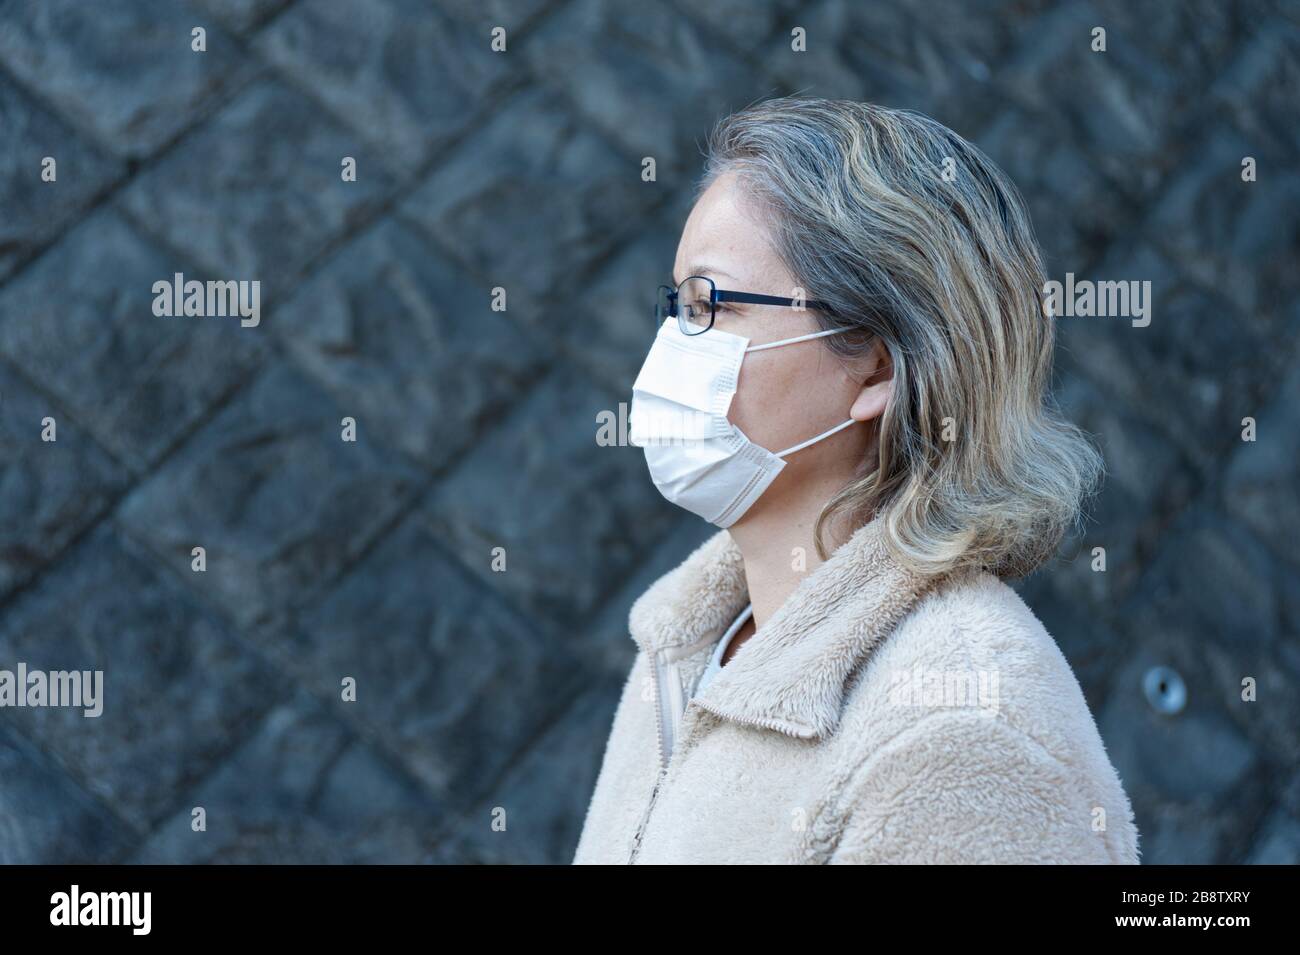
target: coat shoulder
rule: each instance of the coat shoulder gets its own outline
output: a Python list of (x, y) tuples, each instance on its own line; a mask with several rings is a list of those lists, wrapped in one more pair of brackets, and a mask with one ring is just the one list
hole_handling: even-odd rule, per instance
[(877, 649), (864, 676), (879, 689), (878, 680), (884, 675), (902, 691), (929, 688), (932, 706), (978, 707), (989, 711), (1016, 730), (1033, 737), (1058, 758), (1068, 754), (1061, 744), (1070, 733), (1096, 734), (1096, 728), (1077, 677), (1051, 635), (1015, 590), (989, 573), (972, 573), (947, 581), (926, 593)]
[[(945, 581), (925, 594), (865, 662), (847, 694), (839, 732), (843, 812), (853, 814), (857, 803), (882, 800), (884, 790), (912, 807), (960, 790), (964, 799), (996, 813), (1007, 807), (1039, 807), (1019, 823), (1042, 836), (1050, 829), (1057, 845), (1091, 846), (1100, 861), (1137, 861), (1137, 836), (1131, 806), (1105, 748), (1080, 685), (1060, 649), (1033, 612), (1010, 586), (988, 573), (973, 573)], [(1099, 845), (1089, 834), (1098, 817), (1105, 828)]]

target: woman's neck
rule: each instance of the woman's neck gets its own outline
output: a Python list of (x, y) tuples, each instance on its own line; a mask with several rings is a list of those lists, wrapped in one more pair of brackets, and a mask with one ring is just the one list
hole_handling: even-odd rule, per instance
[[(843, 484), (842, 479), (825, 482), (803, 481), (798, 489), (803, 493), (761, 502), (766, 506), (754, 510), (729, 529), (743, 559), (750, 602), (753, 607), (753, 628), (758, 631), (783, 604), (804, 578), (823, 563), (815, 545), (814, 530), (817, 519), (826, 502)], [(826, 537), (828, 552), (833, 551), (842, 541), (834, 537), (835, 522), (831, 522)]]

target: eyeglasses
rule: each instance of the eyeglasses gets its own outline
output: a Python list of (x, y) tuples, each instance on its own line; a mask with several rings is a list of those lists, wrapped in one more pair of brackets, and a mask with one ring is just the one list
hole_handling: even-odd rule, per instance
[(658, 286), (655, 310), (656, 325), (661, 325), (666, 318), (676, 317), (682, 334), (697, 335), (709, 330), (713, 326), (719, 302), (730, 302), (816, 309), (831, 312), (831, 308), (822, 302), (718, 289), (712, 279), (697, 275), (688, 277), (675, 287), (664, 285)]

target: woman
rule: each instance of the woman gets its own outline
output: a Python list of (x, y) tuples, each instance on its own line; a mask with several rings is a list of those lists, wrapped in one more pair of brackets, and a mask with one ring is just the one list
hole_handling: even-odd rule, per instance
[(1137, 863), (1137, 837), (1128, 798), (1107, 756), (1076, 678), (1042, 625), (1002, 578), (1027, 575), (1051, 556), (1100, 470), (1097, 453), (1052, 407), (1047, 393), (1054, 330), (1040, 303), (1044, 269), (1017, 191), (987, 157), (945, 127), (915, 113), (840, 101), (778, 98), (730, 116), (713, 132), (702, 186), (677, 248), (673, 286), (660, 289), (662, 325), (633, 389), (631, 441), (644, 448), (651, 476), (665, 497), (722, 528), (636, 601), (629, 618), (637, 655), (622, 694), (574, 860), (578, 863)]

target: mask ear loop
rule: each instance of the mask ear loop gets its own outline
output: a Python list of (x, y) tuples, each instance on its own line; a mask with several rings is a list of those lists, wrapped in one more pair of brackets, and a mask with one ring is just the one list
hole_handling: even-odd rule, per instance
[(836, 433), (856, 423), (856, 420), (851, 418), (823, 433), (785, 450), (776, 453), (776, 456), (784, 458), (787, 455), (802, 449)]
[(745, 349), (746, 353), (775, 347), (853, 330), (852, 328), (833, 328), (787, 339), (755, 346), (750, 346)]

